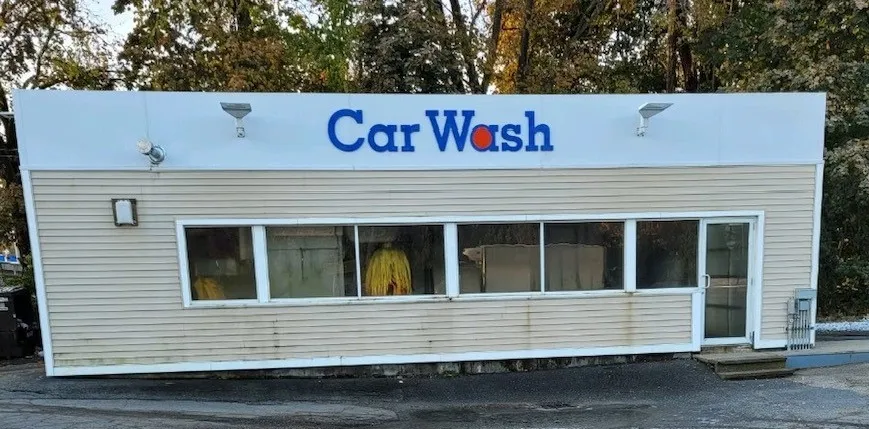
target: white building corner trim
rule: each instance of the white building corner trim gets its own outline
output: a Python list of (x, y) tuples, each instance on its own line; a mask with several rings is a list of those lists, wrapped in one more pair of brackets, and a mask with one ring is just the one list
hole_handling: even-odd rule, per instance
[(756, 252), (755, 259), (753, 263), (754, 268), (753, 272), (756, 285), (752, 290), (752, 312), (754, 339), (753, 337), (754, 348), (763, 348), (759, 346), (763, 341), (762, 335), (763, 325), (763, 306), (764, 282), (763, 275), (764, 271), (765, 247), (765, 212), (761, 212), (757, 218), (756, 230), (754, 237), (757, 242), (755, 246)]
[[(821, 222), (823, 193), (824, 163), (820, 163), (816, 166), (813, 214), (812, 245), (811, 252), (812, 261), (810, 279), (810, 287), (817, 291), (818, 287)], [(810, 344), (814, 345), (816, 333), (814, 328), (817, 320), (817, 306), (818, 300), (816, 296), (816, 299), (812, 301), (811, 318)]]
[(36, 211), (30, 171), (22, 169), (21, 175), (26, 214), (33, 266), (40, 326), (43, 353), (46, 375), (51, 376), (55, 375), (51, 332), (49, 318), (49, 310), (47, 304), (47, 298), (37, 225)]

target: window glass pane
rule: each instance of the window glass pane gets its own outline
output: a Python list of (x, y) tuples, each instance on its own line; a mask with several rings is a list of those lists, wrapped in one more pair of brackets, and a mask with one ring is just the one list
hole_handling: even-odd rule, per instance
[(565, 291), (611, 289), (623, 289), (623, 269), (624, 223), (581, 223), (567, 224), (557, 223), (544, 225), (545, 241), (545, 291)]
[(460, 293), (519, 292), (540, 291), (540, 249), (539, 224), (511, 224), (461, 225), (457, 227), (458, 238)]
[(355, 260), (355, 252), (352, 241), (353, 227), (317, 226), (309, 227), (266, 227), (266, 234), (271, 298), (293, 298), (357, 296)]
[(380, 296), (422, 294), (445, 294), (445, 268), (443, 227), (439, 225), (430, 226), (424, 225), (410, 226), (381, 226), (359, 227), (359, 243), (362, 274), (363, 296)]
[(248, 299), (257, 299), (252, 242), (251, 227), (227, 227), (209, 228), (186, 228), (186, 233), (188, 264), (193, 300)]
[(637, 223), (637, 288), (697, 287), (697, 261), (699, 221), (644, 221)]

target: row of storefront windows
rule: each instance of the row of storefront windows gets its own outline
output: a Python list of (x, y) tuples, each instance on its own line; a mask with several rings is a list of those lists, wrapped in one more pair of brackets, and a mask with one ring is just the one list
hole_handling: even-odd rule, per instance
[[(457, 225), (457, 254), (445, 254), (444, 225), (356, 226), (265, 226), (265, 258), (259, 257), (267, 264), (269, 299), (423, 295), (445, 295), (446, 291), (448, 258), (457, 258), (460, 294), (611, 290), (625, 288), (625, 222), (534, 223)], [(233, 227), (189, 227), (185, 228), (187, 261), (192, 300), (212, 300), (257, 299), (255, 250), (253, 226)], [(697, 286), (698, 220), (669, 220), (665, 221), (636, 221), (636, 289)]]

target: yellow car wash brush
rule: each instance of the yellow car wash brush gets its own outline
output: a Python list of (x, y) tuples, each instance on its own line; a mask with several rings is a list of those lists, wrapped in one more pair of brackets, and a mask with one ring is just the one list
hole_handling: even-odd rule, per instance
[(403, 295), (411, 294), (411, 274), (409, 262), (404, 252), (399, 249), (392, 248), (390, 243), (374, 252), (369, 261), (365, 274), (364, 289), (365, 295), (370, 296)]

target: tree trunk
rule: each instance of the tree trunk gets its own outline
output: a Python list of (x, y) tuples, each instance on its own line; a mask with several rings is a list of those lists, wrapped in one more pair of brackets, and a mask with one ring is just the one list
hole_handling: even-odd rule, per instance
[(494, 72), (494, 66), (502, 28), (503, 0), (495, 0), (493, 5), (492, 22), (492, 26), (491, 33), (488, 45), (488, 50), (482, 80), (481, 87), (482, 91), (487, 92)]
[(677, 37), (676, 33), (677, 29), (677, 0), (667, 0), (668, 15), (667, 16), (668, 29), (667, 34), (667, 55), (668, 55), (666, 71), (666, 92), (671, 93), (675, 92), (676, 85), (677, 49)]
[[(2, 125), (4, 133), (0, 138), (0, 179), (5, 184), (21, 184), (21, 179), (19, 165), (17, 137), (13, 118), (0, 117), (0, 124)], [(0, 86), (0, 112), (6, 112), (11, 110), (8, 101), (8, 95), (4, 89)]]
[(678, 44), (678, 51), (681, 64), (682, 72), (684, 79), (684, 88), (687, 93), (695, 93), (699, 91), (699, 82), (696, 68), (693, 57), (692, 47), (685, 37), (685, 31), (688, 27), (687, 20), (687, 12), (680, 4), (677, 8), (677, 27), (676, 32)]
[(235, 15), (236, 27), (236, 31), (241, 32), (245, 32), (250, 27), (251, 23), (251, 18), (249, 9), (250, 5), (244, 0), (235, 0), (233, 3), (233, 14)]
[[(425, 3), (428, 5), (429, 11), (432, 15), (437, 23), (443, 31), (447, 31), (448, 27), (446, 21), (441, 0), (429, 0)], [(466, 93), (466, 87), (462, 78), (461, 71), (451, 67), (448, 72), (451, 85), (455, 88), (456, 93)], [(462, 56), (464, 58), (463, 53)]]
[(516, 80), (515, 85), (517, 92), (524, 93), (528, 89), (527, 78), (529, 70), (529, 66), (530, 60), (529, 55), (530, 33), (530, 22), (533, 14), (534, 0), (525, 0), (524, 14), (517, 66)]
[(459, 1), (460, 0), (450, 0), (450, 3), (454, 25), (458, 36), (461, 49), (461, 53), (464, 60), (469, 83), (469, 87), (472, 93), (481, 93), (480, 88), (480, 82), (476, 67), (476, 56), (472, 48), (470, 41), (471, 35), (466, 25)]

